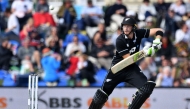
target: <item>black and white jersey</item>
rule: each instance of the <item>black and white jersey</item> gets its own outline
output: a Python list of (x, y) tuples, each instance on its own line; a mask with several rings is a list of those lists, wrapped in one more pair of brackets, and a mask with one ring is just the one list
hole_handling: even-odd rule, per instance
[(137, 29), (134, 33), (133, 39), (130, 39), (124, 34), (119, 35), (116, 40), (116, 52), (114, 56), (112, 61), (112, 65), (116, 64), (117, 63), (122, 60), (123, 60), (123, 57), (122, 56), (126, 55), (124, 54), (129, 54), (130, 52), (130, 56), (131, 55), (139, 51), (140, 45), (142, 38), (148, 38), (149, 36), (149, 34), (150, 30), (148, 29)]

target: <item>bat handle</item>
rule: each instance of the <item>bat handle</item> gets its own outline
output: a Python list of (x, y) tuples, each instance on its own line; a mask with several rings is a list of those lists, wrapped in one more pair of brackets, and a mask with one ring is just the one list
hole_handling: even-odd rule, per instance
[(160, 44), (158, 44), (152, 47), (155, 47), (153, 48), (157, 50), (159, 48), (156, 46)]
[(152, 46), (155, 48), (153, 49), (158, 49), (158, 47), (156, 46)]

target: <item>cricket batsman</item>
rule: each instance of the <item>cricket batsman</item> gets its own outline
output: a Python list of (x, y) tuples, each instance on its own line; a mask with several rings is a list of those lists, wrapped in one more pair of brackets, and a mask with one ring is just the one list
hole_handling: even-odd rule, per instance
[[(102, 109), (109, 96), (117, 85), (122, 82), (126, 82), (132, 85), (138, 89), (138, 91), (134, 94), (133, 95), (133, 99), (131, 103), (129, 104), (129, 108), (127, 109), (140, 109), (140, 108), (146, 100), (151, 94), (156, 85), (155, 82), (149, 81), (147, 81), (147, 78), (136, 63), (135, 63), (126, 67), (115, 74), (114, 75), (110, 69), (108, 73), (101, 88), (97, 90), (90, 105), (89, 109)], [(153, 43), (151, 47), (144, 46), (143, 50), (144, 50), (147, 57), (153, 56), (157, 50), (161, 49), (161, 39), (163, 35), (163, 31), (161, 28), (143, 29), (137, 29), (137, 25), (135, 20), (134, 19), (129, 17), (125, 17), (122, 22), (121, 24), (122, 34), (119, 35), (116, 40), (116, 52), (113, 58), (111, 67), (112, 66), (113, 66), (117, 63), (135, 53), (139, 51), (140, 45), (142, 38), (147, 38), (150, 36), (155, 36), (155, 40), (153, 40)]]

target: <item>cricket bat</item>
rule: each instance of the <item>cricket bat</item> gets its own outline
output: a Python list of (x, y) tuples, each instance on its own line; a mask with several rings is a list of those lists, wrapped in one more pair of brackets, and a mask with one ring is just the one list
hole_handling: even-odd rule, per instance
[(146, 56), (146, 54), (144, 50), (140, 50), (142, 51), (137, 52), (134, 54), (124, 59), (113, 66), (111, 68), (112, 73), (113, 71), (113, 74), (115, 74), (119, 71), (128, 66), (136, 62)]

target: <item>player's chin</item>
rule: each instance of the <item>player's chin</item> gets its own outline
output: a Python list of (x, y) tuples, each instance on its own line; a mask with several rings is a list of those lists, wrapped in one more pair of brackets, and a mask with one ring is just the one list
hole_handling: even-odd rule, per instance
[(131, 32), (125, 31), (124, 32), (125, 34), (129, 34)]

